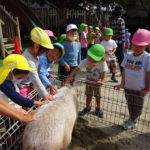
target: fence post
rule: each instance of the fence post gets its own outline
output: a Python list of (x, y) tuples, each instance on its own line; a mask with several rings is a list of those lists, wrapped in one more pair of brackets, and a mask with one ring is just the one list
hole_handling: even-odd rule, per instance
[(4, 47), (3, 38), (2, 25), (4, 25), (4, 23), (0, 18), (0, 51), (1, 49), (0, 54), (4, 59), (5, 57), (5, 52)]
[(16, 17), (17, 27), (17, 34), (19, 41), (21, 51), (22, 50), (21, 39), (20, 32), (19, 21), (18, 17)]

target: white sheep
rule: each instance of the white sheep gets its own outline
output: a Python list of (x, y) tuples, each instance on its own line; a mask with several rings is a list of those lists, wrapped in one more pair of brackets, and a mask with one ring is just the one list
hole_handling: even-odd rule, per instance
[(41, 107), (39, 112), (33, 117), (37, 119), (37, 121), (29, 123), (27, 125), (24, 132), (23, 139), (23, 150), (65, 150), (69, 145), (71, 141), (73, 128), (76, 120), (77, 118), (77, 106), (76, 108), (77, 97), (74, 88), (70, 88), (64, 87), (60, 89), (59, 89), (58, 93), (55, 96), (57, 100), (45, 105)]

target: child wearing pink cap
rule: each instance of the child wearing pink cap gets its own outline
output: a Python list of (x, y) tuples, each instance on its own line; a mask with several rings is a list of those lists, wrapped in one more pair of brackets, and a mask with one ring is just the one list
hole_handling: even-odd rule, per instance
[(129, 119), (123, 124), (124, 129), (131, 129), (137, 127), (137, 120), (140, 115), (141, 115), (144, 103), (144, 98), (146, 94), (150, 91), (150, 54), (144, 51), (149, 44), (150, 42), (150, 31), (149, 31), (145, 29), (140, 29), (134, 33), (132, 40), (132, 48), (133, 52), (127, 53), (127, 54), (123, 61), (121, 65), (124, 69), (122, 75), (122, 77), (121, 84), (116, 86), (115, 88), (119, 90), (120, 88), (124, 88), (125, 92), (125, 95), (127, 102), (129, 114)]

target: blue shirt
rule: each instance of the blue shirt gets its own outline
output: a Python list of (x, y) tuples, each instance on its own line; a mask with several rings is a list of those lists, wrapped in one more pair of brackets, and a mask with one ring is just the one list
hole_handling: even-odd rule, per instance
[(26, 98), (22, 96), (17, 92), (15, 87), (12, 81), (8, 80), (5, 80), (4, 83), (3, 82), (0, 86), (0, 90), (9, 98), (15, 103), (21, 106), (26, 107), (30, 107), (34, 105), (34, 100), (27, 98)]
[(51, 84), (52, 84), (48, 77), (48, 76), (52, 74), (53, 73), (51, 73), (48, 71), (46, 70), (54, 64), (53, 60), (52, 62), (49, 62), (48, 59), (47, 54), (43, 54), (43, 55), (39, 57), (39, 61), (38, 72), (40, 78), (42, 82), (46, 87)]
[(61, 44), (64, 46), (65, 54), (62, 58), (61, 56), (60, 62), (60, 65), (63, 66), (65, 66), (67, 64), (71, 66), (72, 67), (78, 66), (80, 64), (81, 58), (81, 46), (80, 42), (70, 43), (67, 41), (65, 41)]

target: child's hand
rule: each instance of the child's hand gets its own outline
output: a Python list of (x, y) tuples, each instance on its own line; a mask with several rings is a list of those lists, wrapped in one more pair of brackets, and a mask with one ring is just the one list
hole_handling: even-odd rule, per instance
[(140, 91), (140, 93), (141, 96), (145, 96), (149, 93), (148, 92), (147, 90), (144, 90)]
[(18, 119), (19, 121), (27, 123), (28, 122), (36, 121), (37, 120), (33, 118), (33, 115), (39, 111), (37, 110), (33, 110), (33, 111), (26, 113), (28, 114), (22, 115), (20, 114)]
[(48, 104), (50, 102), (48, 101), (34, 101), (34, 105), (37, 106), (41, 106), (45, 104)]
[(49, 94), (48, 94), (44, 96), (44, 99), (47, 101), (51, 101), (56, 100), (56, 98)]
[(102, 81), (97, 81), (96, 84), (103, 85), (105, 83)]
[(50, 93), (53, 95), (57, 93), (58, 91), (57, 92), (57, 87), (51, 84), (47, 86), (50, 88)]
[(66, 71), (69, 72), (70, 72), (70, 66), (67, 64), (64, 66)]
[(29, 113), (25, 110), (21, 108), (16, 108), (15, 111), (20, 114), (25, 115)]
[(68, 76), (65, 81), (65, 82), (69, 82), (73, 80), (73, 77), (72, 76)]
[(120, 84), (121, 85), (118, 85), (114, 86), (114, 89), (119, 90), (122, 88), (124, 88), (124, 86)]

